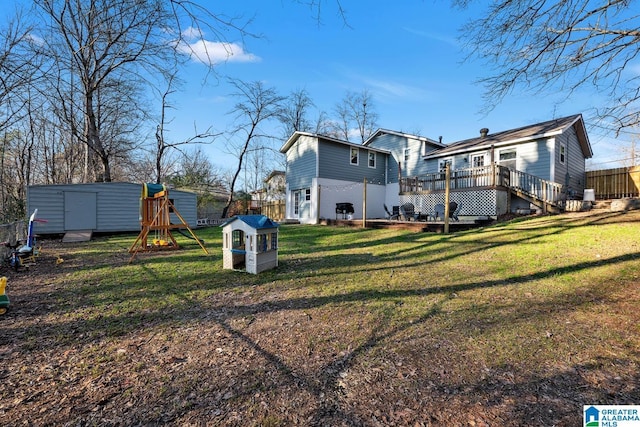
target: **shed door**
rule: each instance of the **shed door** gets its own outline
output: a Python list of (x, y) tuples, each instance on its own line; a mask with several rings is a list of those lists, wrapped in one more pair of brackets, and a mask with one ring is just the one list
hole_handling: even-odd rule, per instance
[(64, 193), (64, 202), (65, 216), (64, 214), (65, 231), (74, 230), (95, 230), (97, 227), (97, 193), (93, 192), (73, 192), (69, 191)]

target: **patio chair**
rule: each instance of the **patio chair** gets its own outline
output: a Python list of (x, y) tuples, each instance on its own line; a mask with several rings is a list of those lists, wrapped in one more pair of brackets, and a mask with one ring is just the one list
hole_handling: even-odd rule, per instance
[(417, 214), (415, 212), (415, 208), (413, 204), (411, 203), (406, 203), (401, 206), (400, 207), (400, 214), (403, 220), (407, 221), (414, 220), (414, 222), (417, 218)]
[(454, 220), (455, 221), (459, 221), (458, 214), (459, 214), (461, 205), (460, 205), (455, 202), (450, 202), (449, 207), (450, 205), (449, 212), (450, 218)]
[(435, 222), (439, 217), (443, 221), (444, 220), (444, 216), (445, 208), (444, 204), (437, 204), (434, 206), (434, 210), (431, 216)]
[(392, 214), (389, 210), (386, 204), (383, 204), (385, 212), (386, 212), (386, 219), (391, 220), (398, 220), (399, 215), (394, 213)]

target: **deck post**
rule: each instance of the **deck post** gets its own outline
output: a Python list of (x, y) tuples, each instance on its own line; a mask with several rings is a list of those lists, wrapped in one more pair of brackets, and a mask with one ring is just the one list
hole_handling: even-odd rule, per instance
[(449, 205), (450, 201), (450, 178), (451, 174), (449, 162), (445, 166), (445, 201), (444, 224), (444, 233), (447, 234), (449, 233), (449, 219), (450, 209)]
[(366, 211), (367, 191), (367, 181), (366, 176), (363, 181), (363, 210), (362, 227), (366, 229)]

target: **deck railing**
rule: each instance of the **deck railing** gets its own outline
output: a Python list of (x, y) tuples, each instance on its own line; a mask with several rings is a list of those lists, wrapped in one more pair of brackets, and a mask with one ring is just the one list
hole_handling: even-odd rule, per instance
[[(506, 187), (547, 203), (556, 204), (563, 198), (563, 185), (545, 180), (530, 174), (495, 164), (485, 166), (452, 170), (450, 174), (450, 190), (470, 189), (485, 187)], [(445, 173), (441, 172), (400, 179), (400, 192), (437, 192), (444, 191), (446, 187)]]

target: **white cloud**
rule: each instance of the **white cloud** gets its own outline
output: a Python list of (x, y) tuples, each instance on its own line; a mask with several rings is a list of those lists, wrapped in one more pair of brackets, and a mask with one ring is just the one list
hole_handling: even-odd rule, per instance
[(246, 52), (242, 46), (236, 43), (228, 42), (218, 42), (206, 40), (204, 32), (200, 28), (189, 27), (182, 32), (182, 39), (177, 46), (178, 51), (189, 56), (194, 61), (203, 63), (207, 65), (214, 65), (226, 62), (254, 62), (261, 61), (259, 57), (253, 54)]
[(259, 57), (253, 54), (244, 51), (243, 47), (236, 43), (220, 42), (213, 42), (202, 39), (191, 43), (182, 42), (177, 47), (178, 51), (190, 56), (192, 60), (209, 65), (214, 65), (226, 62), (256, 62), (261, 61)]

